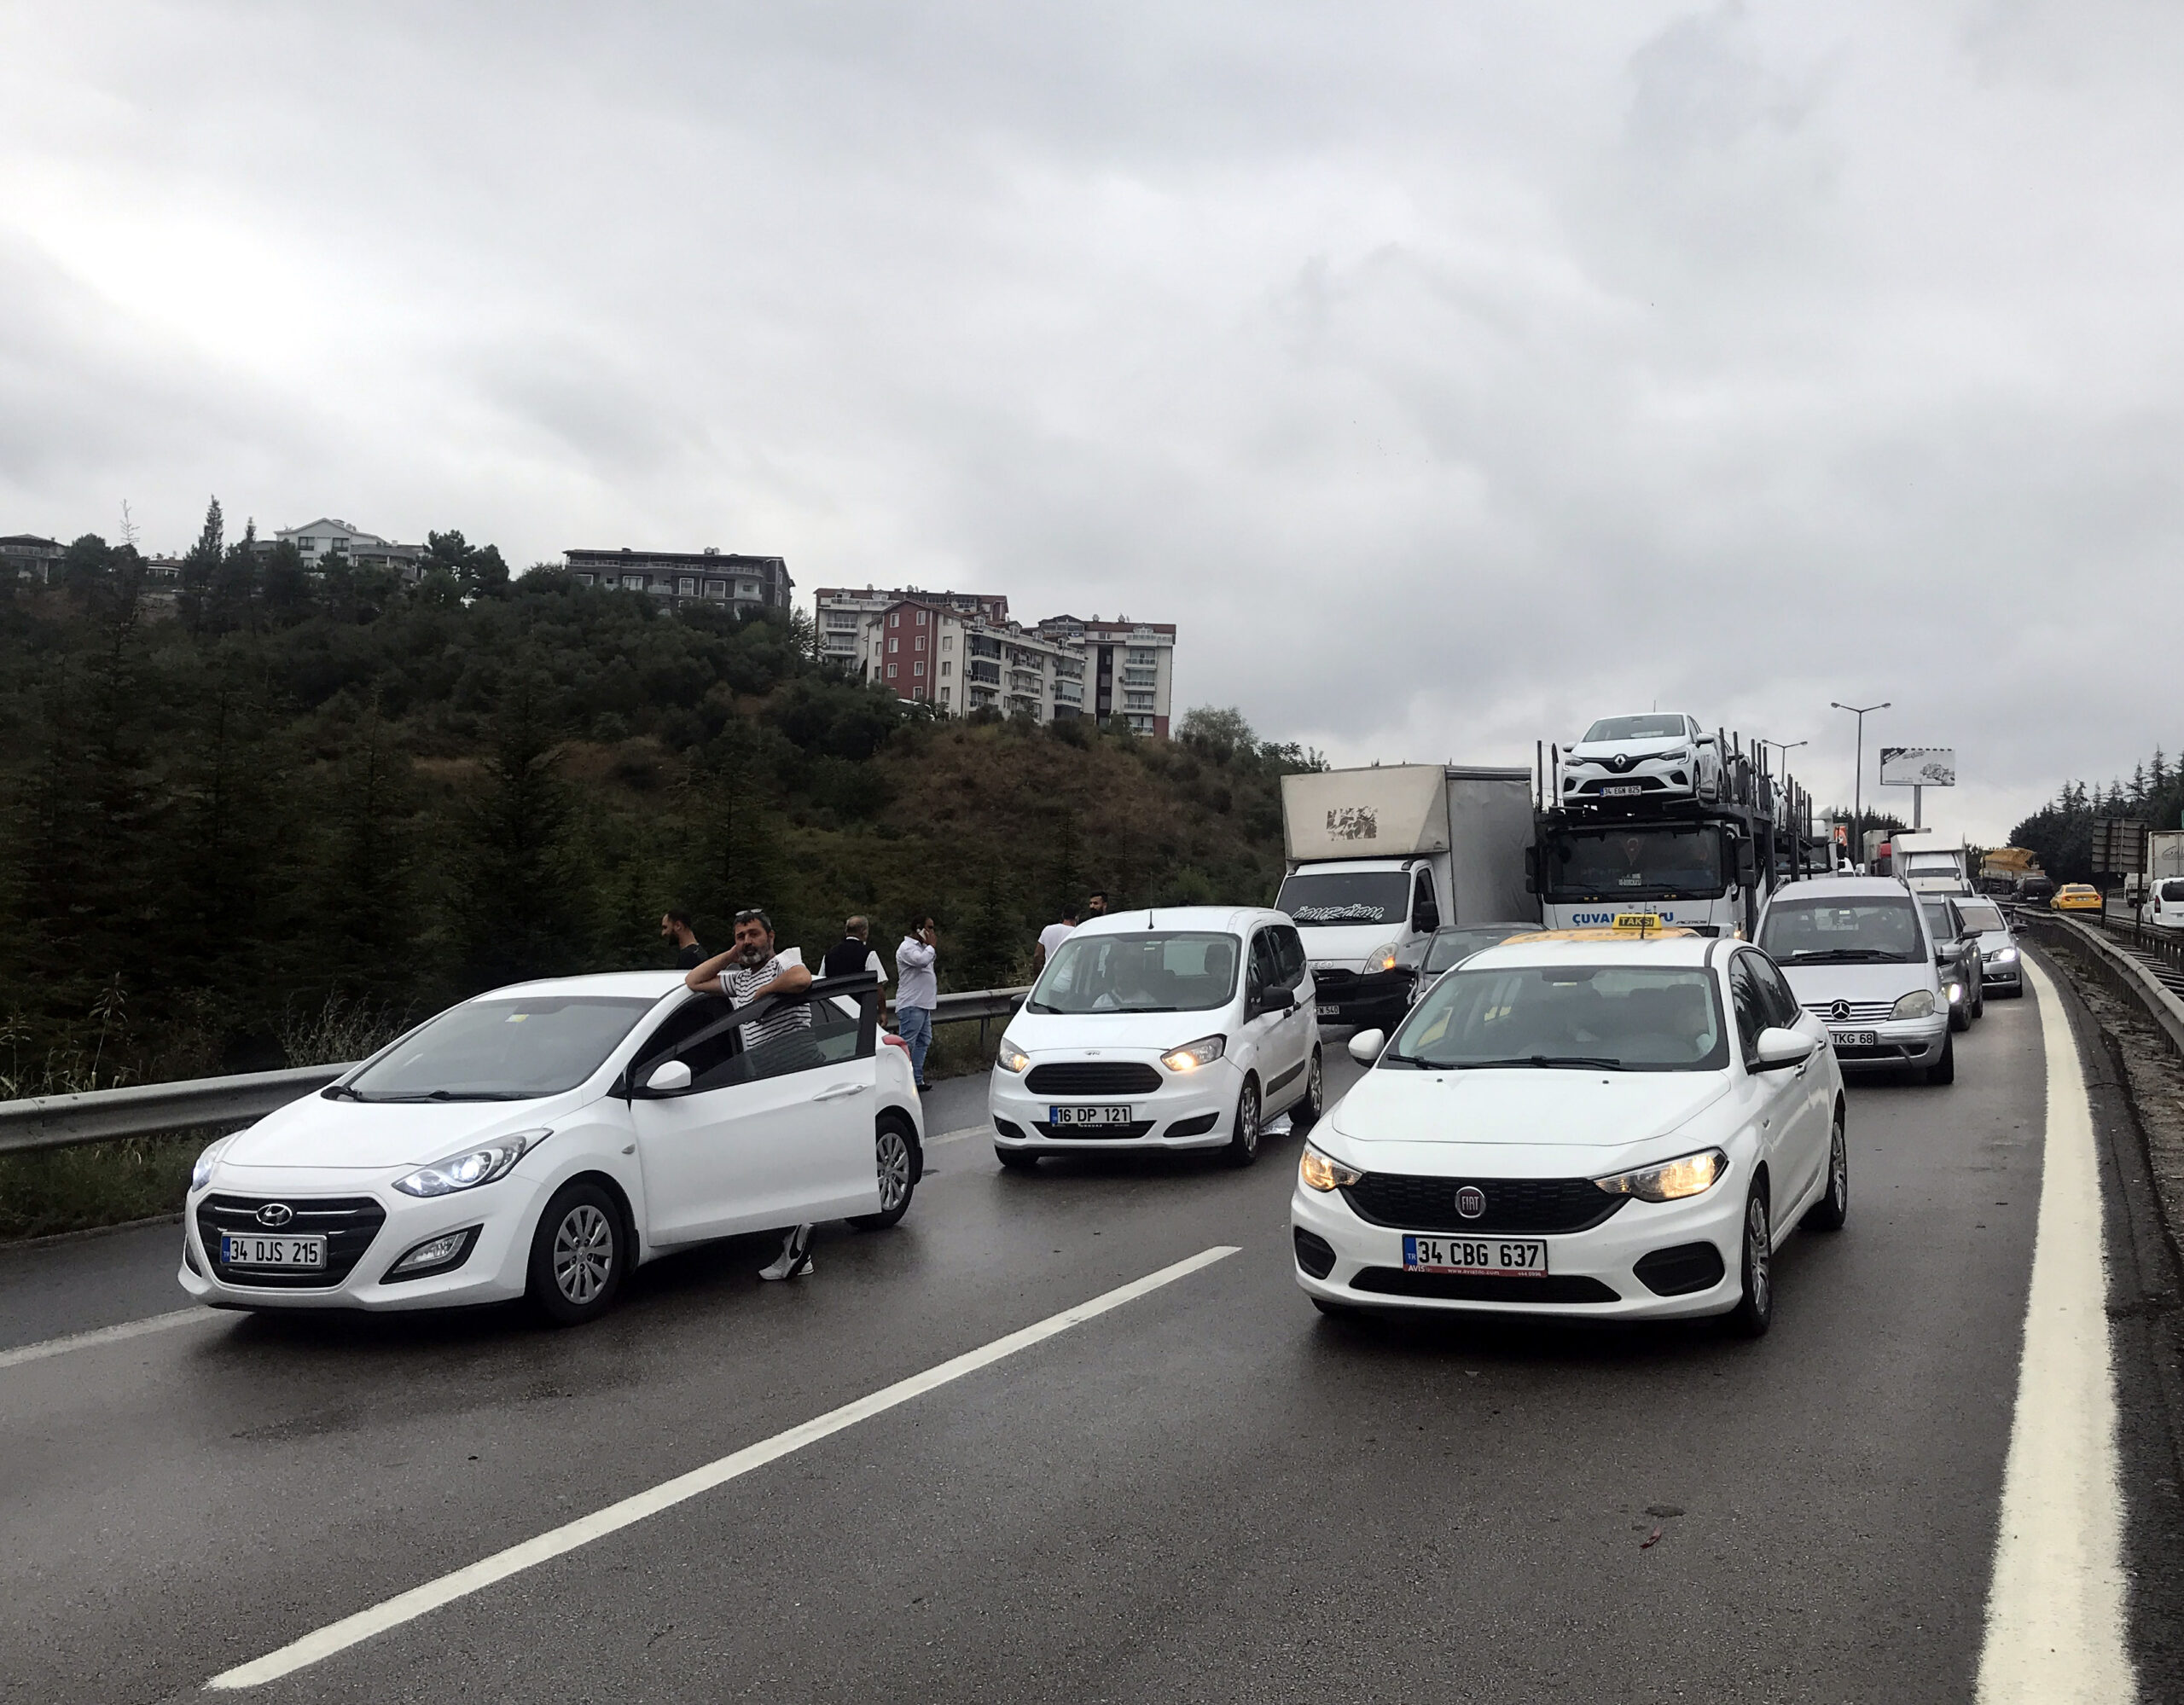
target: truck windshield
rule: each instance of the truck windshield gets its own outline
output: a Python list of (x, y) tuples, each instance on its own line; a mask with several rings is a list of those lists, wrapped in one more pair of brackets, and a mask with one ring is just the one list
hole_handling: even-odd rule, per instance
[(1679, 715), (1655, 715), (1612, 717), (1597, 721), (1589, 728), (1579, 744), (1601, 743), (1643, 739), (1683, 738), (1687, 732), (1684, 718)]
[(1125, 932), (1074, 935), (1060, 944), (1026, 1003), (1031, 1012), (1071, 1014), (1204, 1011), (1224, 1006), (1234, 993), (1240, 952), (1240, 938), (1225, 933), (1135, 931)]
[(525, 1099), (555, 1094), (576, 1087), (591, 1075), (657, 1001), (651, 998), (578, 996), (472, 1001), (456, 1007), (433, 1020), (346, 1084), (346, 1099), (369, 1102)]
[(1433, 987), (1398, 1031), (1375, 1069), (1595, 1069), (1657, 1071), (1720, 1070), (1727, 1066), (1726, 1032), (1711, 975), (1703, 969), (1560, 965), (1494, 970), (1455, 970)]
[(1583, 899), (1623, 897), (1716, 897), (1726, 890), (1722, 838), (1718, 828), (1699, 825), (1667, 825), (1618, 830), (1555, 831), (1547, 837), (1543, 873), (1549, 898)]
[(1301, 927), (1383, 924), (1405, 920), (1411, 879), (1402, 871), (1356, 871), (1293, 873), (1284, 879), (1275, 904)]
[(1758, 944), (1781, 965), (1867, 962), (1918, 963), (1926, 956), (1914, 902), (1907, 896), (1858, 901), (1815, 899), (1778, 900), (1770, 905), (1761, 927)]

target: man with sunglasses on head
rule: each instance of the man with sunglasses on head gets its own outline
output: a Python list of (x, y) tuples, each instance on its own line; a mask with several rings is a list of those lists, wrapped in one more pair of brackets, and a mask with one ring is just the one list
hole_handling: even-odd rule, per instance
[[(694, 992), (723, 995), (739, 1009), (774, 995), (793, 995), (809, 988), (814, 979), (796, 948), (776, 948), (772, 922), (762, 908), (748, 908), (735, 913), (734, 948), (704, 961), (686, 973), (685, 984)], [(807, 1003), (796, 1001), (764, 1018), (738, 1026), (739, 1038), (754, 1077), (770, 1076), (816, 1063), (810, 1011)], [(805, 1223), (788, 1232), (779, 1257), (759, 1273), (761, 1279), (779, 1280), (804, 1276), (813, 1270), (809, 1248), (813, 1226)]]

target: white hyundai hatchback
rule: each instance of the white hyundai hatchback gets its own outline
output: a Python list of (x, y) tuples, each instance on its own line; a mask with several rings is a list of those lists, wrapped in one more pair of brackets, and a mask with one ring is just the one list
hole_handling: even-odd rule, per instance
[(1105, 915), (1083, 924), (1060, 944), (1002, 1039), (990, 1082), (990, 1107), (999, 1160), (1014, 1169), (1034, 1167), (1041, 1155), (1135, 1148), (1224, 1149), (1235, 1164), (1256, 1159), (1265, 1121), (1288, 1111), (1294, 1128), (1305, 1129), (1319, 1116), (1325, 1081), (1313, 987), (1300, 936), (1288, 915), (1263, 908), (1195, 907)]
[[(410, 1309), (530, 1298), (552, 1319), (575, 1324), (606, 1309), (630, 1268), (671, 1250), (715, 1238), (845, 1216), (866, 1228), (892, 1225), (903, 1215), (921, 1170), (922, 1116), (906, 1053), (880, 1044), (877, 979), (844, 977), (735, 1010), (719, 995), (689, 994), (679, 972), (600, 974), (517, 985), (475, 996), (411, 1031), (328, 1087), (207, 1147), (187, 1194), (181, 1285), (200, 1302), (225, 1308)], [(746, 1026), (797, 1012), (810, 1018), (746, 1047)]]
[(1581, 930), (1547, 933), (1479, 954), (1437, 983), (1386, 1043), (1374, 1032), (1351, 1040), (1372, 1066), (1314, 1132), (1301, 1159), (1291, 1213), (1297, 1281), (1321, 1310), (1459, 1310), (1624, 1319), (1728, 1314), (1745, 1332), (1763, 1332), (1772, 1313), (1771, 1253), (1798, 1224), (1838, 1229), (1848, 1210), (1844, 1099), (1824, 1025), (1800, 1010), (1773, 962), (1745, 943), (1671, 931), (1646, 938)]

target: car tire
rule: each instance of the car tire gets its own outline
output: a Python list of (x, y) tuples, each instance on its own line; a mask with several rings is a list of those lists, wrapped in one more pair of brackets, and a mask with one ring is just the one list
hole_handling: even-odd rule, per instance
[(1301, 1134), (1308, 1133), (1316, 1125), (1324, 1112), (1324, 1066), (1321, 1048), (1315, 1045), (1306, 1070), (1306, 1086), (1304, 1093), (1290, 1111), (1291, 1128)]
[(1978, 974), (1974, 973), (1972, 986), (1974, 998), (1972, 1011), (1972, 1018), (1975, 1022), (1983, 1018), (1986, 999), (1984, 983), (1978, 980)]
[(1262, 1105), (1259, 1087), (1255, 1077), (1247, 1077), (1240, 1094), (1230, 1141), (1223, 1153), (1228, 1164), (1240, 1169), (1252, 1165), (1258, 1157), (1261, 1143)]
[(1036, 1169), (1041, 1157), (1037, 1152), (1005, 1147), (996, 1145), (994, 1150), (996, 1158), (1002, 1166), (1008, 1170), (1027, 1173)]
[(565, 1185), (549, 1201), (535, 1229), (528, 1262), (526, 1295), (533, 1308), (552, 1324), (562, 1326), (581, 1325), (595, 1319), (612, 1306), (630, 1263), (630, 1233), (616, 1199), (598, 1182), (579, 1179)]
[(1949, 1017), (1949, 1030), (1954, 1033), (1963, 1033), (1969, 1030), (1972, 1020), (1969, 994), (1951, 1006)]
[(1771, 1271), (1771, 1225), (1767, 1193), (1757, 1180), (1748, 1193), (1740, 1238), (1740, 1269), (1742, 1293), (1735, 1308), (1727, 1316), (1727, 1325), (1734, 1335), (1754, 1339), (1765, 1334), (1771, 1324), (1773, 1297)]
[(1926, 1082), (1931, 1086), (1943, 1086), (1953, 1083), (1955, 1076), (1955, 1063), (1954, 1058), (1953, 1035), (1945, 1033), (1943, 1048), (1938, 1059), (1926, 1069)]
[(1806, 1229), (1821, 1232), (1834, 1232), (1842, 1229), (1847, 1219), (1848, 1192), (1847, 1174), (1847, 1144), (1844, 1111), (1838, 1104), (1833, 1119), (1827, 1192), (1804, 1215), (1802, 1223)]
[(881, 1208), (877, 1213), (850, 1217), (849, 1224), (858, 1230), (873, 1231), (887, 1229), (899, 1223), (908, 1210), (921, 1170), (915, 1135), (898, 1115), (888, 1114), (877, 1121), (875, 1136), (875, 1161), (881, 1195)]

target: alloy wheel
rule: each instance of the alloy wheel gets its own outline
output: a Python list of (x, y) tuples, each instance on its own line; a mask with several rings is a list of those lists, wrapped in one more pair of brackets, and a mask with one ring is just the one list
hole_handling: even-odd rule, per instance
[(893, 1212), (903, 1203), (910, 1190), (912, 1163), (909, 1143), (899, 1131), (890, 1128), (880, 1129), (876, 1140), (876, 1155), (881, 1212)]
[(1831, 1145), (1829, 1198), (1838, 1220), (1847, 1216), (1847, 1145), (1843, 1121), (1838, 1117), (1833, 1123)]
[(607, 1215), (591, 1203), (581, 1202), (571, 1208), (556, 1229), (552, 1254), (552, 1271), (558, 1290), (568, 1302), (579, 1307), (590, 1304), (606, 1286), (614, 1260), (613, 1227)]
[(1322, 1058), (1316, 1048), (1311, 1057), (1308, 1070), (1308, 1086), (1304, 1101), (1310, 1114), (1316, 1121), (1323, 1111), (1324, 1089), (1324, 1071)]
[(1748, 1290), (1752, 1311), (1763, 1319), (1771, 1310), (1771, 1280), (1768, 1210), (1764, 1198), (1755, 1192), (1748, 1202), (1745, 1230), (1745, 1261), (1749, 1275)]

